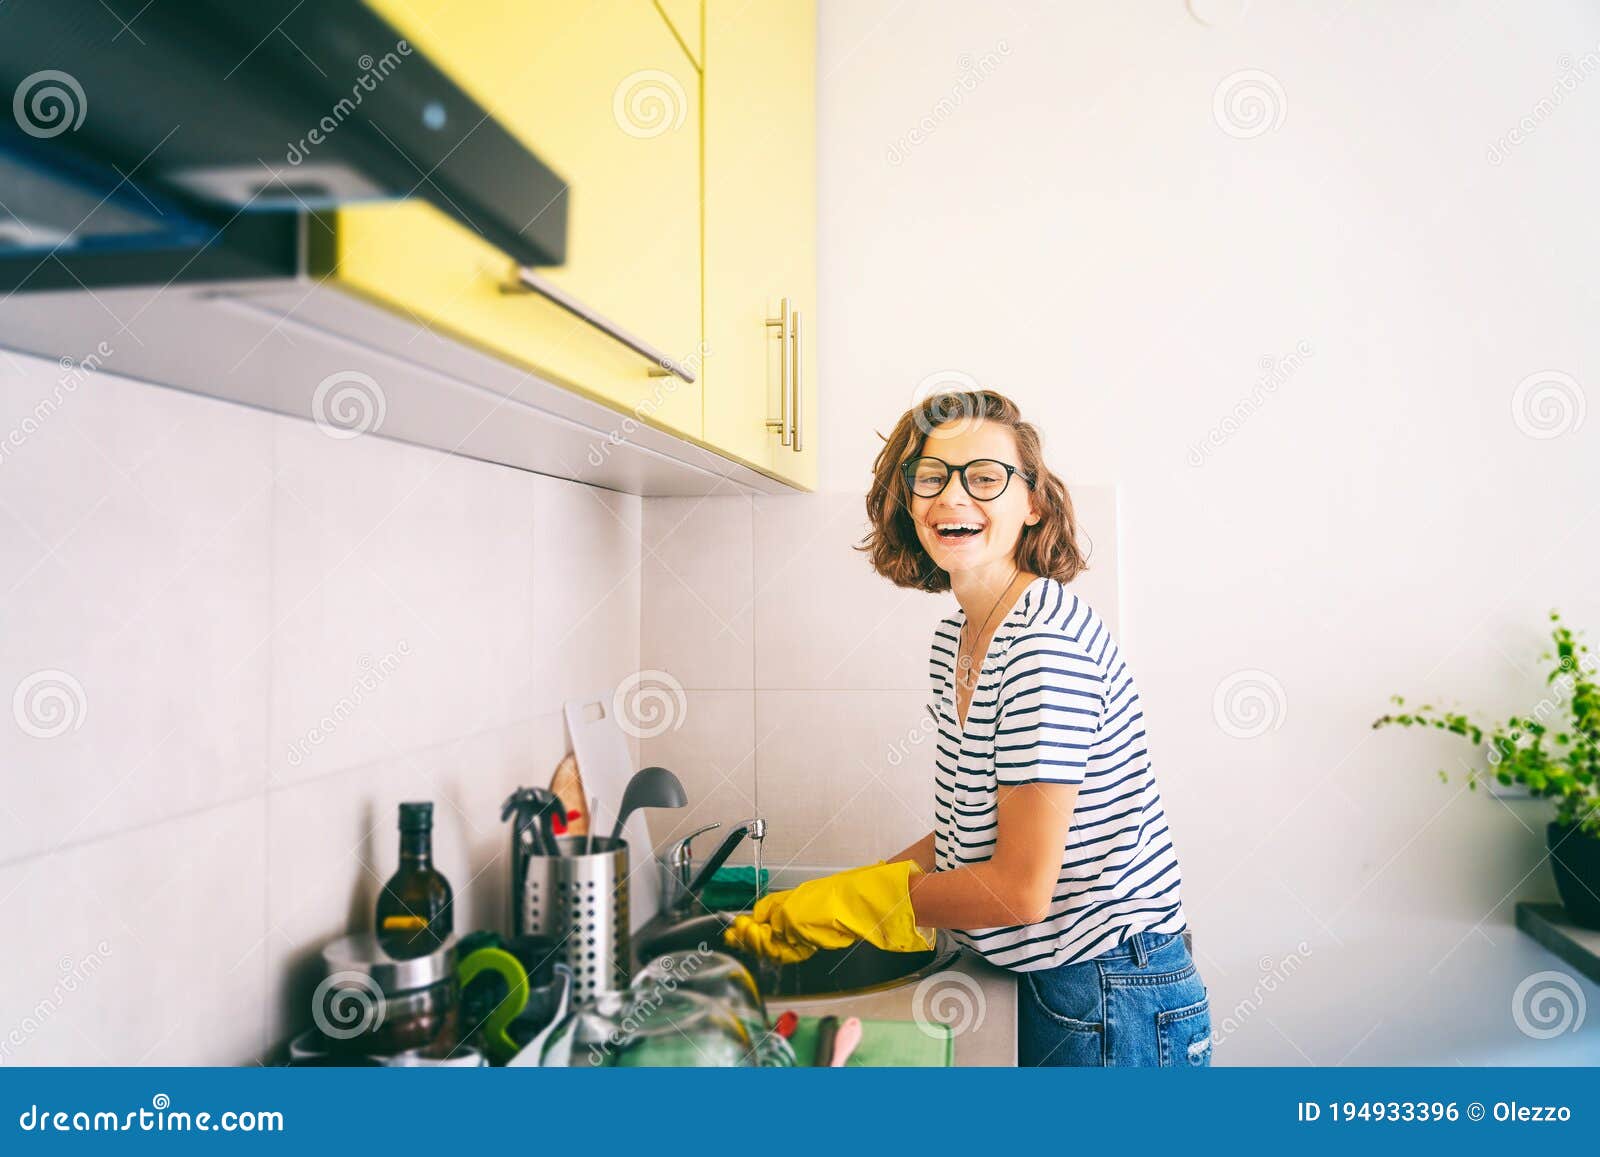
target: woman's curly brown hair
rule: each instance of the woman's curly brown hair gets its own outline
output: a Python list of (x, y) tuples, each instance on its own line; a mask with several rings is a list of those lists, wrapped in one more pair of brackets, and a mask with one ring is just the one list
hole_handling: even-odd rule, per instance
[(936, 592), (950, 589), (949, 573), (936, 565), (922, 546), (910, 514), (911, 496), (902, 472), (903, 463), (922, 454), (929, 432), (947, 422), (993, 421), (1012, 429), (1021, 461), (1017, 465), (1032, 482), (1033, 496), (1040, 518), (1036, 524), (1023, 526), (1014, 557), (1020, 570), (1067, 583), (1087, 567), (1087, 559), (1078, 546), (1076, 521), (1070, 496), (1063, 482), (1044, 465), (1037, 428), (1022, 420), (1019, 408), (1008, 398), (991, 390), (936, 392), (900, 416), (873, 465), (873, 481), (865, 500), (871, 529), (856, 549), (867, 552), (873, 569), (898, 586)]

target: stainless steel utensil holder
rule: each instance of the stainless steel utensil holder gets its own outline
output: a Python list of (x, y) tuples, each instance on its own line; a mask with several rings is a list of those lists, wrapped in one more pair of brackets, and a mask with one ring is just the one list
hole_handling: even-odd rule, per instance
[(556, 838), (565, 856), (527, 856), (522, 899), (522, 925), (527, 931), (557, 938), (573, 974), (572, 1000), (576, 1003), (603, 991), (626, 989), (631, 975), (631, 952), (628, 895), (628, 846), (623, 838), (595, 837), (592, 852), (585, 853), (588, 836), (566, 836)]

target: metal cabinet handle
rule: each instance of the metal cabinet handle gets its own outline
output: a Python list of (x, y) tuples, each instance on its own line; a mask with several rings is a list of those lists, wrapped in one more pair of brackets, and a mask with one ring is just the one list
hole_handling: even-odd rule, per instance
[(780, 300), (780, 313), (778, 317), (767, 317), (765, 323), (768, 328), (778, 327), (780, 339), (780, 418), (776, 420), (768, 419), (765, 424), (768, 429), (779, 431), (782, 445), (789, 446), (791, 441), (791, 430), (792, 422), (790, 404), (791, 383), (790, 370), (792, 361), (791, 346), (793, 328), (790, 301), (786, 296)]
[(501, 286), (502, 293), (520, 293), (531, 292), (539, 295), (653, 363), (664, 373), (652, 372), (652, 376), (674, 375), (689, 384), (697, 380), (694, 372), (591, 309), (528, 267), (516, 266), (510, 281)]
[(801, 314), (796, 310), (791, 313), (791, 343), (792, 363), (791, 378), (792, 406), (791, 411), (792, 449), (797, 453), (802, 451), (801, 414), (802, 410), (801, 391), (801, 334), (800, 330)]

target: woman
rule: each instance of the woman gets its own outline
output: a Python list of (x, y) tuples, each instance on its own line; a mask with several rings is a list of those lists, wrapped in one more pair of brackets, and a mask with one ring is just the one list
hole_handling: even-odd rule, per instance
[(863, 939), (890, 951), (926, 950), (936, 927), (1018, 977), (1018, 1060), (1022, 1065), (1209, 1065), (1211, 1019), (1206, 991), (1187, 948), (1177, 859), (1147, 749), (1138, 689), (1100, 617), (1065, 586), (1083, 567), (1069, 493), (1042, 461), (1038, 434), (1009, 399), (988, 390), (936, 395), (901, 416), (877, 460), (867, 504), (872, 530), (863, 544), (876, 570), (898, 586), (954, 593), (959, 609), (935, 628), (930, 659), (936, 727), (934, 830), (890, 860), (821, 878), (765, 898), (726, 933), (729, 944), (790, 962)]

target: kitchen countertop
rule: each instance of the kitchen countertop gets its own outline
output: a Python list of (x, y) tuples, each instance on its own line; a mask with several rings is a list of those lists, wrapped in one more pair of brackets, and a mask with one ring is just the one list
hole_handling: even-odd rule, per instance
[(769, 997), (768, 1010), (773, 1019), (789, 1007), (806, 1016), (836, 1015), (842, 1018), (855, 1015), (864, 1019), (928, 1020), (949, 1024), (953, 1030), (954, 1064), (963, 1067), (1004, 1067), (1016, 1064), (1016, 974), (985, 962), (975, 954), (963, 949), (948, 968), (918, 980), (854, 996)]

